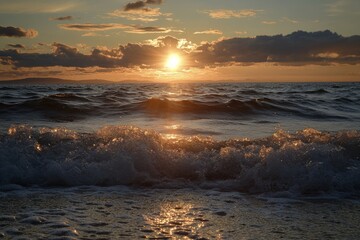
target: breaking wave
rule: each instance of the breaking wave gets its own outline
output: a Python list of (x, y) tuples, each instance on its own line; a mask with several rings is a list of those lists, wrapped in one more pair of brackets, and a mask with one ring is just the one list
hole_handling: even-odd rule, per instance
[(4, 134), (0, 135), (0, 186), (12, 184), (27, 186), (67, 186), (96, 185), (100, 186), (127, 185), (149, 187), (158, 187), (175, 183), (171, 187), (191, 186), (204, 187), (215, 187), (226, 190), (256, 193), (269, 192), (290, 191), (302, 194), (338, 191), (352, 193), (360, 191), (360, 131), (323, 132), (313, 129), (305, 129), (292, 134), (281, 130), (267, 137), (256, 139), (233, 139), (218, 141), (208, 137), (191, 136), (187, 138), (169, 139), (154, 131), (128, 126), (106, 126), (93, 133), (82, 133), (63, 128), (35, 128), (24, 125), (14, 125)]

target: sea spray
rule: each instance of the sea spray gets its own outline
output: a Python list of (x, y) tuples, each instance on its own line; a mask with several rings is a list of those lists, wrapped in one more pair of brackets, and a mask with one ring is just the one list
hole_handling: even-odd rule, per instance
[(183, 187), (184, 183), (199, 187), (210, 186), (231, 190), (247, 192), (267, 192), (290, 191), (303, 194), (334, 191), (347, 192), (358, 192), (360, 188), (360, 131), (323, 132), (313, 129), (306, 129), (294, 133), (290, 133), (280, 130), (267, 137), (255, 139), (242, 138), (219, 141), (209, 137), (192, 136), (188, 137), (168, 138), (154, 131), (130, 126), (106, 126), (93, 133), (83, 133), (64, 128), (37, 128), (25, 125), (14, 125), (0, 137), (0, 185), (15, 184), (26, 186), (36, 185), (49, 186), (69, 186), (92, 185), (106, 186), (119, 185), (133, 185), (153, 187), (171, 182)]

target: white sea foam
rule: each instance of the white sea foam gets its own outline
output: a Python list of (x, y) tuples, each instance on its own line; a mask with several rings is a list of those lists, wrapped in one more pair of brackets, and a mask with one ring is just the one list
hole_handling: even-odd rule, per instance
[(211, 138), (194, 136), (186, 138), (168, 139), (156, 132), (129, 126), (107, 126), (93, 133), (81, 133), (62, 128), (34, 128), (24, 125), (15, 125), (10, 128), (7, 134), (0, 135), (0, 182), (2, 190), (17, 188), (33, 185), (50, 186), (70, 186), (93, 185), (107, 186), (120, 185), (162, 186), (175, 188), (196, 186), (201, 187), (250, 192), (273, 192), (288, 191), (300, 193), (311, 193), (336, 191), (349, 192), (358, 192), (360, 188), (360, 133), (356, 131), (345, 131), (332, 133), (322, 132), (312, 129), (307, 129), (294, 133), (288, 133), (280, 130), (268, 137), (257, 139), (231, 139), (224, 141), (217, 141)]

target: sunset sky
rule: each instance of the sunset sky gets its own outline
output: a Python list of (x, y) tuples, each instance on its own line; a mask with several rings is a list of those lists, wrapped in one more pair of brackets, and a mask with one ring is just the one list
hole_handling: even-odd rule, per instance
[(71, 79), (104, 79), (116, 81), (126, 80), (159, 81), (226, 80), (251, 81), (360, 81), (360, 33), (360, 0), (181, 0), (143, 0), (139, 1), (117, 0), (0, 0), (0, 79), (14, 79), (28, 77), (57, 77)]

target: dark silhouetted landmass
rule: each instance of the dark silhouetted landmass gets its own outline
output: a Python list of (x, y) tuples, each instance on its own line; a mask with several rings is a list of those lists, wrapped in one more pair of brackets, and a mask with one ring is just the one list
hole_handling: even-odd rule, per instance
[(70, 80), (58, 78), (23, 78), (25, 79), (10, 80), (0, 81), (0, 84), (7, 84), (28, 85), (37, 85), (56, 84), (111, 84), (115, 82), (110, 81), (97, 79), (89, 80)]

